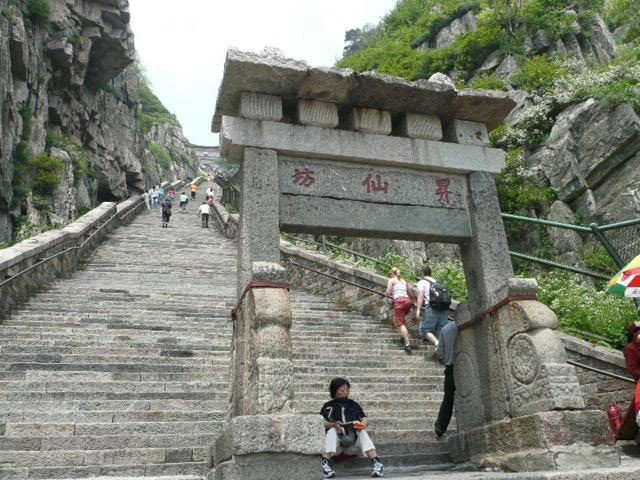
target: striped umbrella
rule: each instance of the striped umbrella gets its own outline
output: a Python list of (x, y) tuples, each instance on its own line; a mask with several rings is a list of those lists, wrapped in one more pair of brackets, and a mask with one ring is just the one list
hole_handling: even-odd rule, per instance
[(639, 255), (621, 269), (610, 281), (607, 288), (608, 292), (620, 297), (640, 298), (640, 255)]

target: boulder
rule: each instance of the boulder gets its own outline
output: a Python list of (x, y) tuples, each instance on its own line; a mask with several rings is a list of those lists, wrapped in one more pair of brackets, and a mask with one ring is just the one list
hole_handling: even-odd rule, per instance
[[(571, 106), (559, 114), (548, 140), (543, 147), (528, 157), (527, 161), (534, 168), (539, 168), (562, 201), (568, 202), (586, 218), (598, 218), (607, 222), (631, 218), (634, 214), (634, 191), (640, 183), (640, 119), (631, 106), (624, 104), (614, 108), (607, 108), (592, 98), (579, 104)], [(620, 198), (623, 193), (630, 197), (625, 202)]]
[(617, 46), (614, 37), (608, 28), (606, 24), (600, 15), (595, 15), (591, 31), (591, 44), (596, 60), (602, 63), (607, 63), (617, 54)]

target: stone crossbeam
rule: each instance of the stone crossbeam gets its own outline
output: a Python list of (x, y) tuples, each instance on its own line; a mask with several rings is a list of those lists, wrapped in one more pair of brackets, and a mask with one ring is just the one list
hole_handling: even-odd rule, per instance
[(451, 81), (442, 81), (443, 75), (437, 75), (427, 80), (410, 81), (373, 72), (357, 73), (349, 69), (311, 67), (305, 62), (288, 58), (275, 54), (261, 54), (230, 49), (227, 54), (224, 76), (219, 91), (212, 123), (212, 132), (220, 132), (223, 116), (239, 116), (242, 92), (251, 92), (282, 97), (285, 102), (294, 103), (300, 99), (315, 100), (334, 103), (343, 108), (363, 107), (398, 113), (411, 112), (416, 114), (435, 115), (447, 122), (454, 118), (462, 120), (484, 123), (489, 131), (499, 125), (516, 104), (506, 93), (477, 90), (457, 91)]
[(269, 121), (262, 121), (225, 116), (222, 121), (221, 154), (231, 162), (240, 162), (245, 147), (251, 147), (275, 150), (280, 154), (339, 160), (350, 162), (392, 166), (445, 172), (468, 173), (479, 171), (498, 173), (504, 168), (504, 151), (493, 148), (374, 134), (309, 126), (294, 125)]

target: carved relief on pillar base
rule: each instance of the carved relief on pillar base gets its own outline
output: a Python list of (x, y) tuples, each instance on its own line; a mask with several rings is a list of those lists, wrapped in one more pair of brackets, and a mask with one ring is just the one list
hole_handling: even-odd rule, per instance
[(585, 405), (581, 390), (574, 367), (566, 364), (566, 353), (559, 337), (553, 329), (557, 324), (557, 317), (549, 308), (537, 301), (527, 300), (513, 302), (499, 311), (495, 325), (503, 353), (505, 382), (509, 392), (509, 407), (511, 416), (519, 416), (544, 411), (559, 409), (583, 409)]
[(507, 471), (524, 471), (561, 470), (620, 466), (620, 456), (616, 449), (608, 444), (608, 432), (606, 416), (603, 412), (592, 410), (584, 411), (567, 411), (543, 412), (511, 419), (507, 419), (465, 431), (452, 436), (449, 440), (449, 452), (455, 463), (470, 462), (482, 468), (496, 468)]

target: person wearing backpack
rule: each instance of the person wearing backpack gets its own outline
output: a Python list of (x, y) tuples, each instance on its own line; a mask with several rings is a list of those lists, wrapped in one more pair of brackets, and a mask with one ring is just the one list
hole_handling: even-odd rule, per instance
[(162, 217), (162, 227), (164, 228), (168, 228), (168, 224), (170, 220), (172, 213), (172, 203), (170, 199), (166, 198), (161, 205)]
[(333, 478), (336, 474), (329, 462), (332, 457), (339, 453), (354, 455), (360, 454), (370, 459), (372, 463), (372, 477), (383, 477), (384, 467), (378, 456), (374, 445), (365, 429), (368, 425), (367, 417), (360, 405), (349, 397), (350, 389), (350, 384), (347, 379), (338, 377), (331, 380), (329, 387), (331, 399), (322, 406), (320, 412), (324, 419), (325, 429), (325, 452), (322, 457), (322, 469), (324, 478)]
[(451, 303), (451, 296), (449, 291), (446, 286), (438, 283), (432, 276), (432, 271), (430, 267), (425, 265), (422, 272), (422, 278), (417, 284), (418, 293), (416, 315), (416, 322), (421, 321), (419, 332), (421, 337), (426, 341), (432, 344), (437, 348), (439, 335), (443, 327), (447, 324), (449, 307)]

